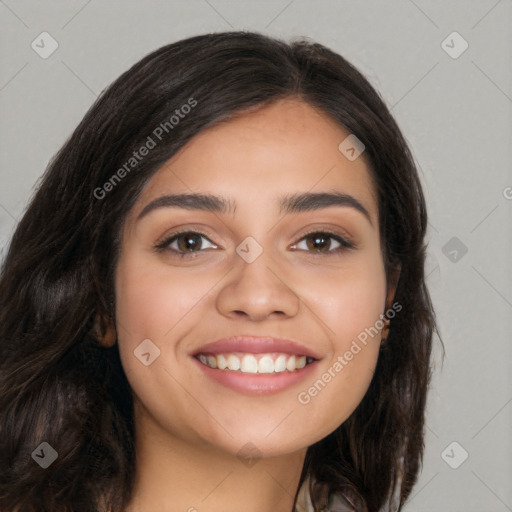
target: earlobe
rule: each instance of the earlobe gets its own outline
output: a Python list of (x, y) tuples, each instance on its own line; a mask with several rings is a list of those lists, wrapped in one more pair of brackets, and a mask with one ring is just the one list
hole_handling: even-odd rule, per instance
[(93, 327), (92, 332), (94, 336), (97, 340), (99, 344), (106, 347), (110, 347), (114, 346), (117, 340), (117, 333), (114, 325), (113, 324), (112, 318), (107, 318), (97, 313), (95, 319)]
[(387, 339), (387, 338), (389, 334), (389, 329), (390, 321), (389, 319), (385, 319), (384, 322), (384, 326), (381, 331), (381, 347)]
[[(391, 272), (390, 278), (388, 280), (388, 287), (386, 301), (386, 311), (392, 308), (393, 302), (397, 289), (399, 279), (401, 272), (401, 264), (398, 264)], [(384, 326), (381, 332), (381, 349), (383, 345), (384, 347), (386, 341), (389, 334), (390, 323), (391, 321), (388, 317), (384, 321)]]
[(103, 337), (102, 342), (105, 346), (110, 347), (114, 346), (117, 340), (117, 333), (114, 327), (109, 323), (104, 336)]
[(388, 288), (386, 300), (386, 310), (390, 309), (392, 306), (394, 298), (396, 293), (399, 280), (401, 272), (401, 265), (400, 263), (391, 270), (389, 279), (388, 280)]

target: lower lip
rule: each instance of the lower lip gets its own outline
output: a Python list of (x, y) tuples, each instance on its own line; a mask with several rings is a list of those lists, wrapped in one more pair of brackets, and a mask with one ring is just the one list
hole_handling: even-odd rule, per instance
[(193, 358), (195, 362), (206, 375), (208, 377), (226, 387), (247, 395), (267, 395), (277, 393), (285, 390), (297, 384), (307, 378), (315, 369), (317, 360), (305, 366), (304, 368), (295, 370), (292, 372), (287, 371), (269, 374), (263, 374), (245, 373), (237, 371), (214, 369), (207, 366), (202, 363), (195, 358)]

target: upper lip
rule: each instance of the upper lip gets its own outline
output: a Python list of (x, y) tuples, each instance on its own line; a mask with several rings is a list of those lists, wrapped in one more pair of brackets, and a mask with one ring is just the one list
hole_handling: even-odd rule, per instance
[(213, 342), (207, 343), (193, 353), (194, 356), (203, 353), (217, 354), (238, 352), (258, 354), (276, 352), (293, 355), (302, 355), (316, 359), (320, 359), (320, 356), (307, 347), (297, 342), (286, 339), (278, 338), (270, 336), (261, 336), (239, 335), (220, 339)]

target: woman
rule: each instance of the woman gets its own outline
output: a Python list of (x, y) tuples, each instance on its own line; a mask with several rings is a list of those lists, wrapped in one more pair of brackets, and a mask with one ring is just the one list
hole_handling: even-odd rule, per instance
[(430, 351), (436, 321), (424, 277), (426, 210), (419, 177), (404, 139), (385, 105), (364, 77), (342, 57), (321, 45), (298, 40), (290, 44), (255, 33), (227, 32), (189, 38), (164, 47), (143, 58), (104, 91), (51, 163), (14, 235), (2, 269), (0, 305), (0, 511), (248, 511), (398, 511), (415, 483), (422, 454), (425, 401), (430, 374)]

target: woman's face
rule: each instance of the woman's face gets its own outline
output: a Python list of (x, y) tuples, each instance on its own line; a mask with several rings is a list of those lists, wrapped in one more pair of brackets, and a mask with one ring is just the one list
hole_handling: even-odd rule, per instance
[[(386, 282), (379, 240), (377, 201), (368, 168), (362, 157), (348, 159), (337, 147), (350, 134), (325, 115), (299, 100), (283, 100), (199, 133), (154, 175), (126, 220), (116, 278), (116, 325), (122, 364), (134, 393), (138, 428), (166, 435), (183, 442), (212, 447), (237, 455), (250, 448), (262, 456), (284, 454), (303, 449), (331, 433), (355, 410), (369, 386), (379, 353), (381, 317), (386, 308)], [(211, 197), (208, 201), (184, 197), (193, 194)], [(167, 197), (182, 194), (181, 200)]]

